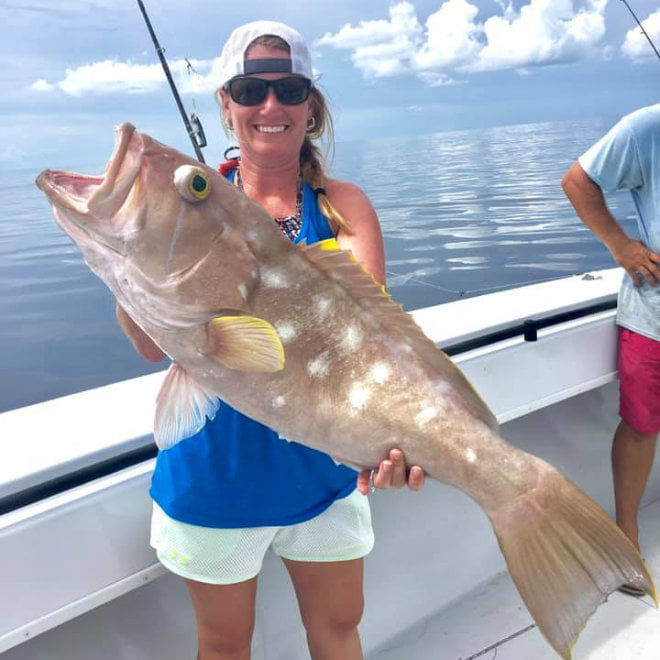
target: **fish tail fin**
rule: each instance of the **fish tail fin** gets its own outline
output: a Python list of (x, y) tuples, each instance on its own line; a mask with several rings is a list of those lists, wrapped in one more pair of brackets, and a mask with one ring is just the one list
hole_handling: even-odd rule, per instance
[(582, 491), (550, 466), (542, 465), (539, 485), (500, 509), (490, 513), (491, 521), (514, 583), (538, 627), (551, 646), (566, 660), (570, 660), (571, 650), (587, 620), (608, 595), (624, 584), (630, 584), (650, 594), (657, 605), (657, 595), (652, 577), (635, 547), (604, 511)]

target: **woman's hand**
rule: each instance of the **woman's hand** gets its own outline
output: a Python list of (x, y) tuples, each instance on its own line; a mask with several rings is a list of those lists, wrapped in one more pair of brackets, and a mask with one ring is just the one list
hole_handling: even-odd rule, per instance
[(372, 470), (364, 470), (359, 474), (357, 482), (357, 490), (365, 496), (376, 489), (383, 490), (390, 488), (400, 488), (407, 485), (410, 490), (417, 491), (423, 487), (425, 475), (422, 468), (418, 466), (412, 466), (408, 473), (404, 453), (399, 449), (391, 449), (388, 457), (381, 462), (377, 470), (373, 471), (373, 480), (372, 475)]

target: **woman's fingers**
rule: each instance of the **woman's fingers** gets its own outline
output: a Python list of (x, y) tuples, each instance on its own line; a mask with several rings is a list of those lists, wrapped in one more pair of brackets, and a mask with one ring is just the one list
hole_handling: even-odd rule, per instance
[(358, 491), (365, 495), (376, 490), (385, 490), (391, 488), (399, 489), (407, 485), (412, 491), (419, 491), (423, 486), (425, 477), (423, 469), (419, 466), (412, 466), (408, 472), (404, 454), (400, 449), (392, 449), (388, 457), (380, 463), (377, 470), (363, 470), (358, 476), (357, 485)]

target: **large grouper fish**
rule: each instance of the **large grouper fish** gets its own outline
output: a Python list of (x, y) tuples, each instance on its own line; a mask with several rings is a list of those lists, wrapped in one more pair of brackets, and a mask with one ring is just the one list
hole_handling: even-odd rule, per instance
[(457, 367), (346, 251), (339, 250), (334, 242), (295, 247), (264, 212), (214, 170), (162, 144), (125, 123), (116, 129), (116, 147), (102, 177), (47, 170), (36, 181), (51, 201), (57, 221), (79, 247), (89, 267), (105, 282), (127, 313), (173, 360), (157, 400), (154, 436), (161, 449), (195, 433), (220, 405), (218, 397), (286, 438), (328, 453), (340, 462), (360, 468), (376, 467), (392, 447), (401, 447), (409, 464), (421, 465), (428, 476), (463, 490), (482, 507), (490, 519), (514, 582), (542, 634), (565, 659), (587, 619), (608, 595), (626, 582), (656, 597), (653, 580), (635, 548), (599, 506), (546, 462), (507, 443), (500, 435), (494, 416)]

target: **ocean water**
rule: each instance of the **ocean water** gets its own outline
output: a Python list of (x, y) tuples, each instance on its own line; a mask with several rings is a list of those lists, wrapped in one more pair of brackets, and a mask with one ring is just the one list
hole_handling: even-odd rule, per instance
[[(562, 176), (574, 160), (609, 127), (603, 120), (518, 125), (425, 135), (415, 138), (377, 140), (338, 144), (332, 165), (332, 175), (353, 181), (365, 189), (378, 213), (383, 228), (387, 258), (388, 287), (392, 296), (408, 310), (521, 285), (614, 266), (609, 254), (575, 216), (559, 185)], [(0, 411), (141, 375), (165, 367), (144, 362), (135, 352), (116, 325), (112, 295), (84, 264), (77, 250), (55, 223), (44, 195), (33, 185), (37, 170), (19, 170), (0, 174)], [(634, 206), (628, 194), (618, 194), (607, 198), (612, 210), (630, 233), (635, 234)], [(102, 161), (80, 171), (95, 173), (102, 169)]]

